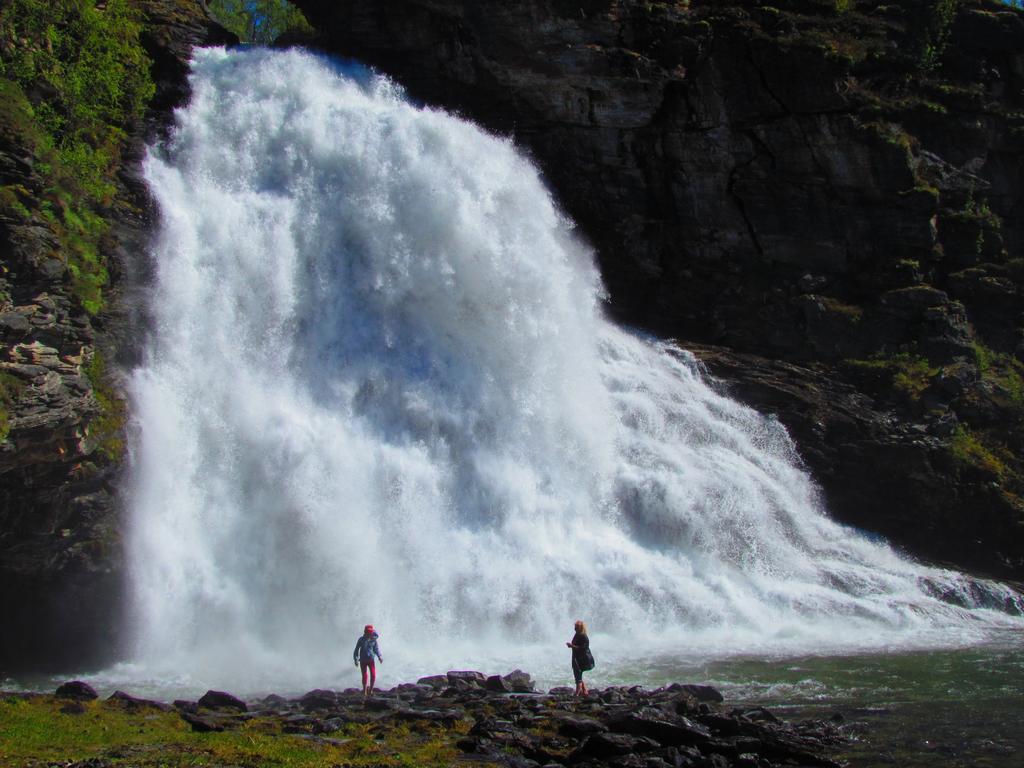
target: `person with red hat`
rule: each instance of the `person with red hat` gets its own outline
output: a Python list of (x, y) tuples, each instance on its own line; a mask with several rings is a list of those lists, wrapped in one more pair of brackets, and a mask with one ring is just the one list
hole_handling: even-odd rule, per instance
[[(364, 697), (372, 694), (375, 683), (376, 676), (374, 656), (382, 663), (383, 661), (378, 642), (379, 635), (371, 623), (364, 626), (364, 634), (357, 639), (353, 655), (355, 665), (361, 669), (363, 693)], [(369, 671), (369, 686), (367, 683)]]

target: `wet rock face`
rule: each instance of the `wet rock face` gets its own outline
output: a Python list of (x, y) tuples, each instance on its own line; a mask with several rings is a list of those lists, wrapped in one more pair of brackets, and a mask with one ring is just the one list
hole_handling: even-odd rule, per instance
[[(96, 422), (103, 413), (90, 372), (98, 353), (102, 357), (110, 390), (105, 395), (117, 403), (121, 369), (136, 357), (142, 335), (136, 285), (146, 272), (145, 245), (155, 218), (137, 170), (146, 139), (156, 137), (171, 118), (170, 109), (187, 97), (187, 59), (194, 44), (229, 42), (229, 35), (212, 23), (197, 3), (148, 0), (139, 4), (144, 16), (143, 44), (153, 60), (157, 94), (144, 124), (127, 126), (119, 188), (105, 215), (112, 226), (104, 255), (111, 278), (101, 315), (90, 317), (75, 296), (59, 241), (45, 224), (0, 213), (0, 373), (3, 377), (9, 431), (0, 442), (0, 598), (5, 624), (19, 631), (0, 633), (0, 675), (23, 669), (57, 669), (102, 663), (119, 653), (123, 580), (121, 573), (120, 519), (116, 501), (120, 472), (115, 454), (101, 450)], [(16, 126), (4, 123), (0, 118), (0, 186), (24, 189), (29, 196), (45, 197), (45, 183), (34, 167), (34, 157)]]
[[(1024, 235), (1024, 124), (1019, 114), (1024, 101), (1024, 14), (986, 0), (966, 1), (942, 32), (946, 45), (935, 55), (935, 3), (921, 0), (895, 4), (858, 0), (846, 14), (824, 0), (788, 0), (770, 7), (752, 0), (646, 3), (630, 0), (500, 2), (496, 0), (400, 0), (381, 2), (295, 0), (321, 34), (322, 47), (367, 61), (397, 79), (417, 98), (453, 109), (499, 132), (512, 134), (539, 162), (559, 199), (595, 246), (615, 317), (659, 334), (793, 364), (825, 382), (822, 392), (852, 388), (870, 415), (849, 419), (823, 395), (803, 404), (847, 430), (837, 446), (835, 430), (815, 429), (793, 400), (777, 414), (798, 435), (800, 452), (823, 481), (830, 505), (846, 522), (887, 533), (916, 553), (1003, 576), (1024, 574), (1023, 466), (1014, 456), (1024, 442), (1021, 398), (1000, 384), (976, 359), (981, 348), (1001, 354), (1007, 372), (1024, 358), (1024, 270), (1020, 269)], [(773, 393), (761, 386), (763, 369), (720, 366), (754, 406), (772, 411), (779, 391), (803, 390), (806, 376), (778, 370)], [(885, 380), (870, 375), (901, 354), (930, 365), (921, 387), (906, 386), (893, 365)], [(862, 486), (880, 457), (896, 455), (905, 474), (873, 492)], [(985, 467), (952, 439), (963, 427), (1006, 461)], [(979, 374), (957, 394), (937, 384), (966, 363)], [(979, 521), (966, 511), (979, 502), (999, 510)]]

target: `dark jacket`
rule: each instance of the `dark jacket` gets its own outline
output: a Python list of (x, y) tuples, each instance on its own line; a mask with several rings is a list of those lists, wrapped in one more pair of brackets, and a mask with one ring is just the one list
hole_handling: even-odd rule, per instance
[(589, 651), (589, 638), (587, 634), (576, 632), (572, 640), (572, 655), (573, 663), (581, 667), (586, 666), (585, 662)]
[(370, 635), (363, 635), (359, 637), (356, 643), (353, 655), (354, 661), (367, 662), (371, 662), (375, 654), (379, 660), (383, 661), (379, 648), (378, 642), (379, 634), (374, 632)]

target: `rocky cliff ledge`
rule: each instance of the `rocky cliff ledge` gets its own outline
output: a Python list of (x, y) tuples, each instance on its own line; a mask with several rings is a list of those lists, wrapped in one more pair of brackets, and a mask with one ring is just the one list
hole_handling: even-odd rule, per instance
[[(193, 45), (235, 41), (210, 21), (198, 3), (146, 0), (127, 12), (123, 3), (104, 4), (97, 14), (125, 13), (123, 27), (100, 15), (91, 18), (94, 29), (137, 32), (137, 40), (117, 55), (145, 57), (151, 87), (135, 89), (149, 98), (149, 107), (95, 121), (83, 147), (108, 139), (110, 164), (97, 180), (69, 164), (68, 135), (48, 132), (43, 116), (46, 105), (63, 105), (55, 82), (68, 71), (61, 68), (15, 79), (49, 54), (64, 67), (74, 54), (58, 47), (80, 43), (59, 35), (47, 45), (34, 38), (25, 3), (0, 2), (0, 52), (8, 78), (1, 80), (4, 105), (0, 110), (0, 599), (6, 631), (0, 633), (0, 677), (17, 668), (61, 667), (69, 658), (76, 665), (98, 662), (114, 656), (122, 598), (121, 524), (115, 490), (123, 455), (124, 403), (118, 370), (137, 353), (142, 334), (131, 291), (145, 262), (144, 247), (154, 217), (144, 187), (137, 177), (145, 137), (155, 135), (169, 119), (171, 109), (187, 95), (187, 60)], [(98, 59), (87, 66), (117, 68), (120, 62)], [(87, 184), (103, 187), (95, 195)], [(110, 135), (96, 139), (100, 128)]]
[(508, 4), (499, 0), (295, 0), (321, 34), (319, 46), (371, 63), (401, 82), (414, 97), (455, 110), (519, 141), (533, 153), (564, 205), (596, 247), (613, 315), (629, 324), (700, 345), (698, 353), (740, 398), (783, 419), (839, 519), (883, 534), (919, 556), (1005, 577), (1024, 577), (1024, 429), (1024, 321), (1021, 291), (1024, 262), (1024, 14), (992, 0), (875, 2), (871, 0), (676, 0), (535, 0)]

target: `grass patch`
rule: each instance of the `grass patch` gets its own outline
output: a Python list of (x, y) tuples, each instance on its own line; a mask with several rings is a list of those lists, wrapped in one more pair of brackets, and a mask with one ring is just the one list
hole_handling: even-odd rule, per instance
[(99, 701), (85, 703), (83, 714), (65, 714), (60, 711), (65, 702), (46, 696), (28, 699), (10, 698), (0, 701), (0, 765), (26, 765), (98, 759), (108, 760), (114, 766), (284, 766), (329, 768), (340, 765), (361, 766), (393, 766), (401, 768), (450, 766), (461, 755), (454, 742), (468, 730), (468, 723), (449, 729), (433, 727), (411, 728), (405, 724), (369, 725), (348, 724), (328, 737), (341, 744), (320, 743), (294, 735), (281, 733), (279, 719), (259, 716), (242, 723), (238, 729), (217, 733), (195, 733), (176, 713), (147, 709), (131, 713), (118, 704)]

